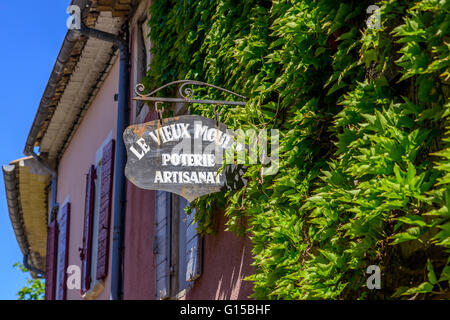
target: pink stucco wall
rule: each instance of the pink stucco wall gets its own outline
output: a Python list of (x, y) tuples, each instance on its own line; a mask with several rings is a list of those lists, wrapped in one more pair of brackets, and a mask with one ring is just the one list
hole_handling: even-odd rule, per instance
[[(81, 267), (81, 262), (78, 249), (82, 247), (86, 179), (86, 175), (91, 165), (95, 163), (96, 153), (103, 142), (111, 132), (113, 139), (116, 139), (117, 102), (114, 101), (114, 95), (118, 92), (119, 59), (117, 59), (91, 105), (85, 115), (80, 125), (63, 155), (59, 164), (58, 171), (58, 179), (57, 200), (61, 205), (68, 196), (71, 206), (69, 252), (69, 265), (77, 265)], [(110, 293), (111, 254), (109, 254), (110, 259), (108, 276), (105, 280), (105, 288), (102, 293), (98, 296), (98, 299), (109, 299)], [(68, 290), (67, 295), (67, 300), (81, 299), (80, 290)], [(110, 244), (110, 252), (112, 248)]]

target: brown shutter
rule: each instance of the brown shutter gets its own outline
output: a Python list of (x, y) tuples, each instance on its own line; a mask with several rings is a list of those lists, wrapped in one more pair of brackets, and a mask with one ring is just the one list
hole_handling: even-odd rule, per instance
[(91, 277), (91, 264), (92, 242), (92, 232), (93, 220), (94, 206), (95, 184), (95, 180), (96, 176), (95, 167), (92, 165), (88, 173), (86, 181), (85, 209), (84, 225), (83, 232), (83, 246), (81, 249), (80, 256), (82, 263), (81, 294), (85, 293), (90, 289)]
[(59, 224), (58, 229), (59, 233), (58, 238), (58, 262), (57, 267), (58, 283), (57, 300), (65, 300), (67, 293), (67, 274), (69, 246), (70, 208), (70, 203), (66, 203), (63, 207), (60, 212)]
[(98, 252), (97, 259), (97, 269), (96, 278), (101, 279), (106, 277), (108, 270), (109, 253), (110, 231), (110, 227), (112, 199), (113, 176), (114, 162), (114, 140), (111, 140), (103, 149), (103, 154), (101, 166), (101, 183), (99, 219), (98, 232), (98, 244), (97, 248)]
[(55, 298), (56, 271), (57, 251), (57, 242), (58, 232), (57, 223), (54, 219), (48, 226), (47, 241), (46, 264), (46, 273), (45, 277), (46, 281), (45, 290), (45, 300), (54, 300)]

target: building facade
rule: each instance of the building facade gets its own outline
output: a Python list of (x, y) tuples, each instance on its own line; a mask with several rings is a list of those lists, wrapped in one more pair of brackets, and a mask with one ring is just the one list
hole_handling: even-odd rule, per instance
[[(80, 8), (81, 29), (69, 29), (43, 96), (25, 146), (26, 158), (17, 160), (3, 167), (10, 216), (19, 245), (24, 255), (24, 262), (34, 276), (46, 275), (46, 299), (245, 299), (251, 295), (251, 283), (243, 279), (252, 273), (250, 240), (225, 231), (224, 207), (216, 210), (217, 234), (204, 236), (197, 234), (193, 214), (186, 216), (184, 208), (190, 204), (184, 198), (172, 193), (140, 189), (125, 179), (123, 169), (123, 143), (122, 134), (124, 126), (146, 122), (157, 118), (157, 114), (144, 103), (132, 100), (134, 88), (146, 74), (151, 60), (148, 23), (151, 1), (114, 0), (80, 1), (74, 0), (71, 4)], [(173, 112), (179, 115), (187, 113), (186, 106), (175, 105)]]

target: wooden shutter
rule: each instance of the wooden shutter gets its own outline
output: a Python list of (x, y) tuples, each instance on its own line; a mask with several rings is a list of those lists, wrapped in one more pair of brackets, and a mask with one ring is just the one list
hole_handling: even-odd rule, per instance
[(46, 273), (45, 277), (46, 281), (45, 290), (45, 300), (55, 300), (56, 278), (57, 246), (58, 233), (57, 222), (55, 218), (48, 226), (47, 235), (47, 241), (46, 264)]
[(171, 199), (170, 193), (162, 191), (155, 191), (156, 204), (155, 229), (155, 236), (153, 246), (153, 253), (155, 254), (156, 272), (156, 297), (159, 299), (167, 299), (170, 294), (169, 288), (170, 274), (170, 227), (169, 229), (170, 221)]
[(95, 184), (96, 174), (95, 167), (92, 165), (88, 173), (86, 180), (85, 210), (83, 233), (83, 246), (81, 249), (80, 256), (82, 263), (81, 286), (81, 292), (82, 294), (86, 292), (90, 289), (91, 277), (91, 265), (92, 243), (93, 223), (95, 188)]
[(105, 278), (108, 272), (109, 253), (110, 231), (111, 210), (112, 204), (112, 194), (114, 171), (114, 140), (111, 140), (103, 149), (103, 153), (101, 165), (100, 205), (99, 214), (97, 257), (97, 267), (96, 278), (101, 279)]
[(197, 222), (194, 222), (194, 217), (195, 213), (194, 211), (189, 215), (185, 214), (184, 208), (190, 204), (186, 199), (180, 197), (180, 218), (182, 217), (186, 219), (185, 229), (186, 235), (186, 253), (185, 257), (186, 269), (186, 281), (193, 281), (199, 278), (201, 274), (202, 251), (201, 240), (201, 236), (196, 232), (197, 226)]
[(59, 231), (58, 240), (58, 256), (57, 273), (58, 281), (57, 300), (65, 300), (67, 293), (67, 284), (66, 286), (67, 278), (68, 257), (69, 249), (69, 244), (70, 210), (70, 203), (66, 203), (63, 207), (60, 212), (58, 231)]

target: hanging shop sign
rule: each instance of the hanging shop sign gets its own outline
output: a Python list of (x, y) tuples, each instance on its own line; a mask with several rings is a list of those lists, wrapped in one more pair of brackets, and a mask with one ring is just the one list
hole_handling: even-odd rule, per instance
[[(204, 195), (225, 190), (241, 188), (246, 182), (242, 177), (245, 171), (245, 166), (232, 164), (226, 165), (221, 164), (225, 154), (231, 150), (236, 152), (246, 147), (236, 141), (234, 133), (216, 119), (210, 119), (195, 115), (186, 115), (163, 119), (161, 110), (156, 109), (159, 113), (159, 119), (145, 123), (131, 126), (124, 131), (123, 137), (127, 152), (127, 162), (125, 170), (125, 175), (133, 184), (142, 189), (167, 191), (178, 194), (190, 201)], [(143, 100), (157, 102), (172, 102), (224, 104), (245, 104), (245, 102), (231, 101), (191, 100), (192, 89), (188, 88), (184, 89), (187, 84), (199, 84), (213, 87), (244, 98), (230, 91), (207, 84), (194, 81), (183, 80), (174, 82), (158, 89), (148, 95), (140, 95), (134, 100)], [(181, 84), (180, 91), (181, 98), (170, 98), (154, 97), (153, 94), (161, 89), (174, 84)]]

